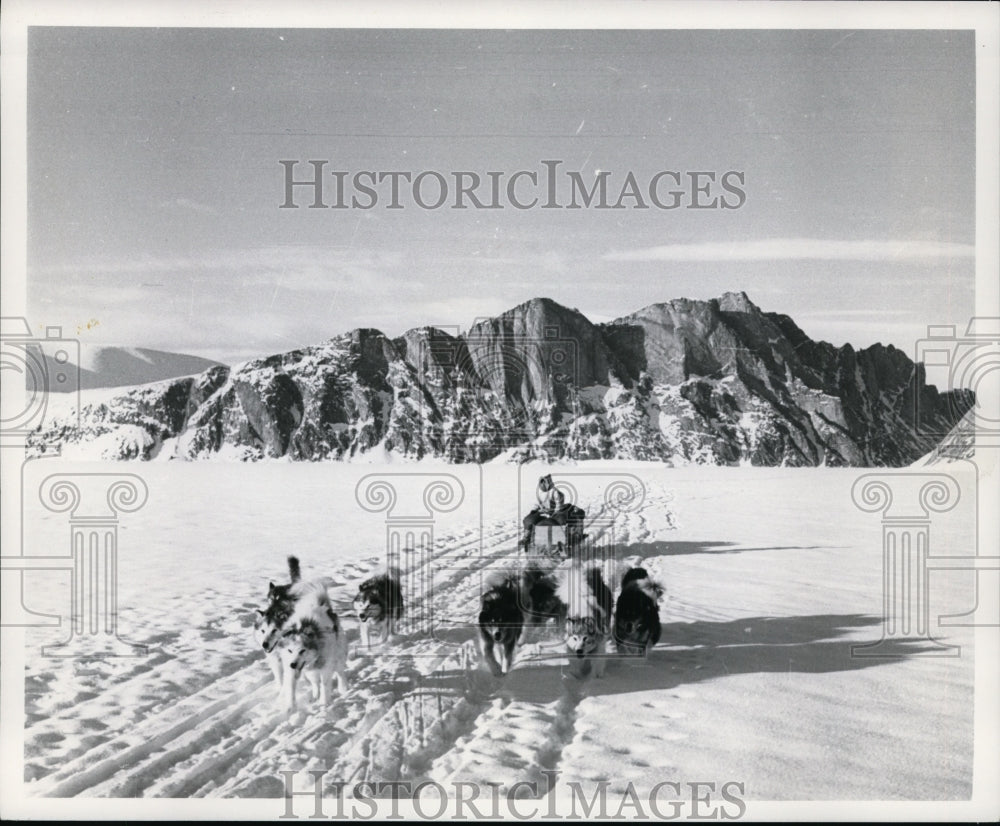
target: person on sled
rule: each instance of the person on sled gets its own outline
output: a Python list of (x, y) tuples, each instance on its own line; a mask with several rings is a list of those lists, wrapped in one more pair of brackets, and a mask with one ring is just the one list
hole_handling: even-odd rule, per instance
[(540, 503), (522, 520), (525, 533), (523, 541), (525, 553), (531, 547), (535, 527), (539, 522), (546, 521), (567, 527), (568, 534), (574, 531), (582, 533), (584, 511), (566, 502), (564, 494), (555, 485), (550, 474), (540, 477), (536, 491), (536, 497)]

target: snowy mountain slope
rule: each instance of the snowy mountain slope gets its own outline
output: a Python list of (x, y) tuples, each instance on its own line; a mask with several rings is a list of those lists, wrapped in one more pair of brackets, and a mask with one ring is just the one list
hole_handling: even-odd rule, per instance
[(101, 459), (208, 458), (319, 460), (357, 458), (376, 449), (403, 459), (444, 458), (453, 462), (483, 462), (504, 454), (511, 459), (642, 459), (682, 465), (905, 466), (929, 451), (973, 403), (970, 391), (939, 392), (924, 382), (924, 369), (895, 348), (876, 345), (859, 351), (810, 340), (788, 317), (760, 311), (743, 293), (728, 293), (713, 301), (680, 300), (654, 305), (606, 325), (594, 325), (578, 312), (541, 297), (474, 325), (460, 338), (433, 328), (420, 328), (392, 341), (376, 330), (358, 329), (313, 346), (133, 391), (102, 405), (81, 403), (79, 431), (64, 418), (49, 418), (28, 445), (35, 454), (61, 448), (64, 453)]
[[(145, 348), (133, 348), (90, 345), (82, 342), (79, 346), (79, 389), (88, 389), (137, 385), (201, 373), (220, 364), (212, 360), (200, 357)], [(50, 375), (67, 368), (56, 363), (52, 357), (45, 354), (46, 368)], [(60, 385), (52, 384), (57, 392)]]
[(917, 461), (913, 466), (930, 466), (940, 464), (947, 464), (962, 460), (972, 459), (975, 454), (976, 418), (975, 411), (969, 410), (955, 425), (934, 449)]
[[(276, 815), (283, 813), (284, 771), (297, 771), (296, 788), (311, 788), (308, 771), (320, 771), (332, 802), (338, 783), (396, 780), (511, 784), (536, 780), (544, 792), (547, 771), (563, 786), (578, 782), (589, 796), (605, 782), (613, 811), (628, 782), (645, 791), (660, 781), (740, 781), (748, 804), (768, 799), (963, 799), (971, 792), (973, 651), (970, 628), (933, 629), (936, 636), (963, 645), (962, 657), (881, 659), (852, 657), (851, 646), (881, 637), (881, 525), (859, 517), (848, 494), (856, 473), (826, 469), (653, 469), (650, 465), (599, 463), (603, 471), (642, 474), (647, 494), (641, 507), (596, 530), (613, 530), (615, 562), (635, 555), (667, 589), (660, 611), (664, 637), (646, 662), (613, 658), (603, 679), (575, 675), (551, 627), (519, 655), (512, 673), (500, 680), (478, 667), (471, 643), (483, 572), (516, 563), (516, 514), (496, 491), (510, 490), (518, 468), (498, 464), (486, 469), (482, 528), (466, 509), (437, 521), (433, 554), (426, 564), (434, 589), (405, 596), (413, 612), (429, 599), (436, 617), (433, 634), (411, 634), (384, 652), (355, 652), (350, 662), (351, 688), (327, 709), (286, 718), (278, 709), (270, 673), (250, 637), (251, 610), (262, 603), (269, 579), (284, 580), (284, 554), (298, 551), (308, 576), (329, 575), (337, 582), (330, 591), (354, 647), (358, 631), (348, 608), (358, 583), (384, 564), (385, 520), (347, 502), (364, 469), (349, 464), (232, 466), (175, 463), (148, 465), (143, 474), (158, 503), (130, 516), (121, 543), (121, 634), (151, 647), (147, 658), (83, 662), (34, 656), (26, 657), (25, 776), (32, 794), (52, 796), (268, 797)], [(967, 609), (972, 596), (961, 572), (938, 575), (931, 584), (932, 617)], [(972, 519), (960, 508), (934, 524), (939, 547), (968, 548)], [(47, 574), (25, 594), (34, 609), (61, 611), (69, 583)], [(29, 510), (39, 549), (64, 536), (63, 519)], [(60, 630), (31, 629), (28, 652), (64, 636)], [(441, 466), (474, 492), (478, 468)], [(602, 513), (600, 490), (584, 500), (591, 520)], [(312, 812), (310, 799), (295, 803), (300, 817)]]

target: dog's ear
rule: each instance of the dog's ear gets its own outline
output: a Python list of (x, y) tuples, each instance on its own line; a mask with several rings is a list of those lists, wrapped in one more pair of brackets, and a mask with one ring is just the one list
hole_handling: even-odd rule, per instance
[(263, 609), (255, 608), (254, 610), (256, 614), (257, 614), (261, 617), (265, 617), (266, 613)]

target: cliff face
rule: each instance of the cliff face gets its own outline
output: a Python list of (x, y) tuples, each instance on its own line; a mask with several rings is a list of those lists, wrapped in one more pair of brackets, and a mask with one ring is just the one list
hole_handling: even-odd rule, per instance
[(144, 386), (102, 405), (83, 408), (78, 431), (55, 419), (33, 435), (30, 448), (39, 453), (61, 444), (75, 444), (103, 458), (150, 458), (163, 454), (180, 458), (287, 458), (295, 460), (344, 459), (378, 449), (409, 458), (440, 457), (456, 462), (483, 462), (508, 451), (511, 458), (613, 458), (708, 464), (903, 466), (928, 453), (971, 407), (974, 398), (969, 391), (942, 393), (925, 384), (923, 367), (895, 348), (878, 345), (861, 350), (812, 341), (787, 316), (762, 312), (741, 292), (708, 301), (679, 300), (653, 305), (609, 324), (595, 325), (578, 312), (544, 298), (533, 299), (494, 318), (480, 321), (460, 338), (432, 328), (418, 328), (392, 341), (376, 330), (358, 329), (315, 346), (249, 362), (234, 368), (214, 367), (199, 376)]

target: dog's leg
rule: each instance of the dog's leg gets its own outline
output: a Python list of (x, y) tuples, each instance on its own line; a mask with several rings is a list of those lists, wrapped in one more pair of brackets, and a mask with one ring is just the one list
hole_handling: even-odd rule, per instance
[(367, 621), (361, 621), (359, 625), (359, 635), (361, 647), (366, 650), (370, 648), (370, 631)]
[(595, 652), (595, 656), (593, 660), (593, 673), (595, 678), (603, 678), (606, 664), (606, 638), (602, 637), (598, 643)]
[(391, 618), (386, 619), (383, 628), (383, 639), (385, 645), (395, 644), (398, 640), (395, 625), (395, 620)]
[(327, 708), (330, 701), (330, 691), (333, 675), (331, 669), (325, 667), (317, 673), (318, 680), (317, 687), (317, 693), (321, 708)]
[(500, 666), (497, 661), (492, 638), (480, 635), (479, 646), (482, 662), (489, 668), (493, 675), (497, 677), (501, 675)]
[(346, 694), (349, 686), (346, 670), (343, 666), (338, 666), (335, 672), (335, 676), (337, 684), (337, 691), (340, 696)]
[(503, 674), (508, 674), (511, 668), (517, 642), (515, 639), (510, 641), (505, 641), (503, 648), (504, 657), (503, 670)]
[(274, 677), (277, 688), (280, 696), (283, 678), (283, 665), (280, 657), (276, 652), (271, 652), (265, 655), (266, 659)]
[(295, 711), (296, 691), (298, 675), (294, 669), (288, 667), (282, 687), (282, 706), (285, 711), (290, 713)]
[(337, 680), (338, 693), (342, 695), (346, 693), (348, 686), (347, 674), (348, 652), (348, 645), (346, 637), (342, 631), (337, 634), (332, 668)]
[(318, 670), (310, 670), (307, 674), (307, 679), (310, 685), (310, 698), (313, 703), (321, 697), (324, 688), (323, 683), (324, 681), (322, 672)]

